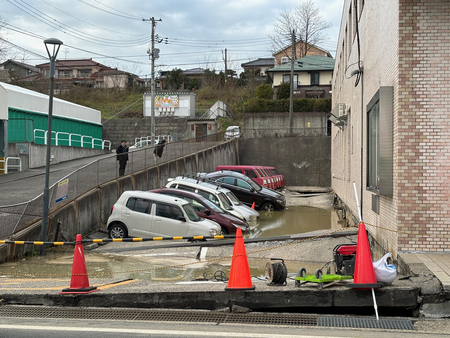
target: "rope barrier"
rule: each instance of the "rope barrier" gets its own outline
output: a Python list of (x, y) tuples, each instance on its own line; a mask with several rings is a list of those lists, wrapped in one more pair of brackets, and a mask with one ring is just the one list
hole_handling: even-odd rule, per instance
[[(120, 242), (137, 242), (154, 241), (177, 240), (192, 240), (190, 241), (213, 239), (234, 239), (236, 236), (228, 235), (218, 235), (214, 236), (200, 236), (184, 237), (180, 236), (172, 237), (161, 237), (139, 238), (129, 238), (113, 239), (109, 238), (103, 239), (83, 239), (80, 243), (97, 243)], [(24, 241), (4, 240), (0, 240), (0, 244), (33, 245), (53, 245), (57, 246), (66, 245), (76, 245), (76, 242), (53, 242), (31, 241)]]

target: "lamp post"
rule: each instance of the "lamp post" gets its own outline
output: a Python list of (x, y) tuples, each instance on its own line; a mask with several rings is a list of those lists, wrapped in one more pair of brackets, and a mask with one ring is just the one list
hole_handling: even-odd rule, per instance
[[(55, 38), (45, 39), (44, 43), (50, 60), (50, 87), (49, 98), (48, 121), (48, 125), (46, 143), (46, 160), (45, 183), (43, 197), (43, 212), (42, 216), (41, 239), (42, 242), (45, 242), (47, 230), (48, 220), (49, 198), (49, 178), (50, 160), (51, 146), (52, 124), (53, 98), (54, 85), (55, 67), (55, 63), (58, 52), (63, 42)], [(45, 255), (45, 245), (41, 245), (41, 255)]]

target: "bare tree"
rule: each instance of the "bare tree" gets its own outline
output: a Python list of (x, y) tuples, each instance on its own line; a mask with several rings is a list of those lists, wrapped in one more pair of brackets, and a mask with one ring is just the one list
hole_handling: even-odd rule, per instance
[(0, 61), (4, 59), (10, 48), (6, 42), (7, 42), (4, 38), (2, 32), (1, 32), (6, 24), (6, 23), (1, 15), (0, 16)]
[(317, 46), (322, 42), (326, 40), (326, 36), (323, 31), (331, 26), (331, 23), (322, 19), (318, 8), (316, 8), (313, 0), (307, 0), (290, 11), (282, 11), (274, 26), (274, 34), (269, 36), (272, 42), (271, 47), (273, 54), (283, 51), (289, 59), (292, 55), (290, 46), (295, 42), (296, 47), (294, 57), (295, 59), (303, 57), (307, 55), (311, 48)]

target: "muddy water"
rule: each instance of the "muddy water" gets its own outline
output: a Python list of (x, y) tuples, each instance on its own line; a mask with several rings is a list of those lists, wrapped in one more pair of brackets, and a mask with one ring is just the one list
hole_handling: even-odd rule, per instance
[(333, 212), (329, 210), (304, 206), (293, 206), (295, 207), (290, 207), (283, 211), (267, 213), (260, 212), (261, 218), (260, 224), (257, 226), (252, 228), (247, 237), (251, 238), (266, 237), (289, 235), (308, 232), (323, 229), (331, 229), (332, 216)]
[[(119, 252), (111, 253), (98, 253), (85, 250), (86, 266), (90, 277), (101, 278), (112, 278), (125, 279), (129, 278), (159, 281), (174, 280), (188, 281), (205, 278), (210, 279), (219, 278), (229, 275), (231, 260), (227, 259), (221, 261), (207, 262), (199, 262), (196, 258), (198, 247), (177, 248), (177, 252), (149, 253), (144, 250), (123, 254)], [(281, 212), (274, 212), (269, 214), (261, 213), (261, 220), (259, 225), (252, 228), (250, 232), (244, 235), (247, 238), (269, 237), (296, 234), (319, 230), (340, 228), (334, 211), (304, 206), (295, 206)], [(0, 265), (0, 276), (11, 276), (17, 278), (70, 278), (71, 274), (73, 257), (73, 247), (48, 248), (46, 257), (32, 256), (12, 262), (5, 263)], [(264, 279), (266, 265), (268, 260), (255, 260), (250, 257), (248, 260), (252, 276), (256, 276)], [(309, 271), (317, 269), (320, 265), (302, 266), (290, 262), (288, 272), (297, 271), (303, 266)], [(106, 245), (112, 248), (114, 242)], [(184, 264), (187, 266), (178, 266)]]

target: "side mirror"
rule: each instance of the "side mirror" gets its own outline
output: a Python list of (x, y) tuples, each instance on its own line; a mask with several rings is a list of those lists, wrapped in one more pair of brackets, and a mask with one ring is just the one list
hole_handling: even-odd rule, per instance
[(255, 190), (253, 187), (250, 187), (250, 190), (252, 193), (256, 191)]
[(186, 222), (186, 220), (184, 216), (178, 216), (177, 220), (184, 222)]
[(204, 212), (206, 215), (210, 215), (211, 214), (211, 210), (209, 209), (205, 209)]

